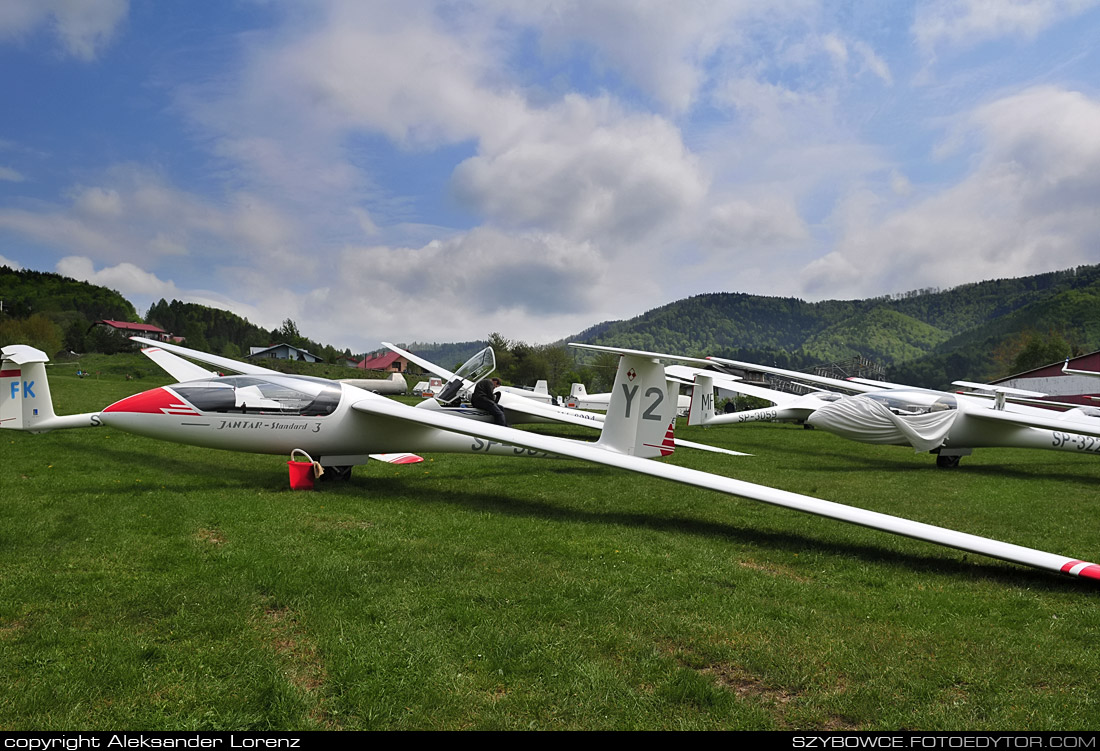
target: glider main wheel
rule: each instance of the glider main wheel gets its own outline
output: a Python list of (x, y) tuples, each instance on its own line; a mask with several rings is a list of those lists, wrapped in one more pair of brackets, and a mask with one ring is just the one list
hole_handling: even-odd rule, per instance
[(955, 468), (959, 466), (960, 458), (959, 456), (955, 456), (937, 455), (936, 463), (938, 468)]
[(324, 472), (319, 479), (323, 482), (345, 482), (351, 479), (352, 473), (353, 465), (345, 466), (328, 466), (324, 467)]

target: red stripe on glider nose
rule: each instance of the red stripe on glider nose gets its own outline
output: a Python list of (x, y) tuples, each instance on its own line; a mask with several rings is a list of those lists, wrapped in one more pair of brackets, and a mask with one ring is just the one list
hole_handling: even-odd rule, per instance
[(118, 412), (164, 414), (165, 410), (172, 409), (174, 404), (177, 410), (180, 405), (180, 399), (162, 388), (158, 388), (128, 397), (113, 404), (104, 409), (104, 413)]

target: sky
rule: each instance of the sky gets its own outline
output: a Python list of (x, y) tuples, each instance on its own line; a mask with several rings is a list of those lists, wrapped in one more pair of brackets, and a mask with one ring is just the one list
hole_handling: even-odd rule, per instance
[(739, 292), (816, 300), (862, 298), (1100, 263), (1100, 0), (770, 0), (232, 0), (201, 2), (138, 0), (4, 0), (0, 5), (0, 264), (62, 274), (119, 290), (143, 315), (161, 297), (223, 307), (269, 329), (289, 318), (311, 339), (361, 353), (387, 341), (451, 342), (483, 339), (494, 331), (512, 340), (543, 344), (698, 293)]

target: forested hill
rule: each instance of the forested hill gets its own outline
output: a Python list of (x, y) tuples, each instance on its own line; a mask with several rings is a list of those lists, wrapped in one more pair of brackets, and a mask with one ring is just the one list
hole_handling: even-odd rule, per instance
[(79, 318), (83, 321), (108, 319), (135, 322), (141, 321), (132, 304), (119, 293), (113, 290), (53, 273), (24, 270), (17, 271), (7, 266), (0, 266), (0, 297), (5, 315), (14, 318), (26, 318), (38, 313), (73, 318)]
[(992, 280), (944, 290), (926, 290), (866, 300), (807, 302), (794, 298), (765, 297), (738, 293), (717, 293), (696, 296), (657, 308), (631, 320), (602, 323), (579, 334), (574, 341), (688, 355), (712, 355), (771, 361), (778, 357), (796, 365), (800, 362), (835, 362), (861, 354), (887, 367), (888, 378), (929, 387), (942, 386), (957, 378), (989, 379), (1009, 374), (1026, 363), (1020, 354), (1030, 352), (1031, 358), (1050, 362), (1072, 354), (1100, 349), (1100, 264), (1021, 278)]
[(280, 328), (272, 330), (262, 328), (231, 312), (194, 303), (161, 300), (152, 306), (143, 319), (128, 300), (116, 291), (53, 273), (14, 269), (0, 265), (0, 344), (26, 343), (52, 354), (62, 351), (112, 353), (131, 346), (124, 338), (91, 324), (104, 319), (154, 324), (175, 335), (184, 337), (191, 348), (236, 358), (248, 354), (250, 347), (286, 343), (307, 350), (330, 363), (339, 362), (352, 354), (308, 339), (301, 335), (293, 321), (287, 319)]
[[(925, 290), (865, 300), (806, 302), (798, 299), (726, 293), (700, 295), (666, 305), (630, 320), (601, 323), (568, 340), (685, 355), (715, 355), (801, 370), (862, 356), (886, 367), (886, 379), (940, 389), (956, 379), (989, 380), (1100, 348), (1100, 264), (1027, 277), (987, 281), (944, 290)], [(93, 321), (103, 319), (142, 321), (132, 305), (115, 291), (55, 274), (0, 267), (0, 344), (26, 342), (47, 351), (111, 351), (101, 329), (88, 330)], [(280, 329), (265, 330), (230, 312), (191, 303), (160, 301), (149, 310), (144, 320), (186, 338), (190, 347), (233, 357), (246, 355), (249, 347), (285, 342), (309, 350), (332, 364), (351, 354), (304, 338), (289, 318)], [(454, 367), (485, 345), (482, 341), (447, 344), (412, 344), (407, 348), (445, 366)], [(538, 348), (492, 334), (488, 337), (502, 361), (535, 362)], [(531, 366), (522, 377), (539, 377)]]

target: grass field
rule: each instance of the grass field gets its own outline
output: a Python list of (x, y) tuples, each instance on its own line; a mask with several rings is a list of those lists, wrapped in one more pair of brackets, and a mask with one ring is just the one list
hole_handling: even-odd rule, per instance
[[(0, 476), (0, 729), (1100, 729), (1100, 589), (1089, 583), (752, 502), (571, 461), (436, 455), (421, 465), (359, 467), (352, 481), (310, 493), (289, 491), (284, 458), (175, 446), (100, 428), (34, 436), (3, 431)], [(1100, 461), (1095, 457), (1024, 450), (979, 450), (954, 471), (937, 470), (931, 457), (896, 447), (865, 446), (789, 425), (678, 430), (679, 436), (754, 453), (745, 459), (679, 450), (672, 462), (1099, 562)], [(80, 381), (61, 365), (50, 370), (60, 413), (91, 410), (164, 381), (148, 375), (133, 383), (112, 372)]]

